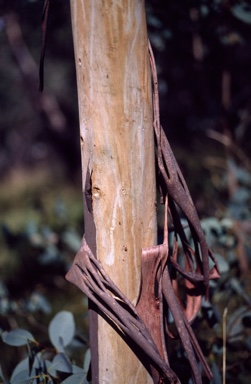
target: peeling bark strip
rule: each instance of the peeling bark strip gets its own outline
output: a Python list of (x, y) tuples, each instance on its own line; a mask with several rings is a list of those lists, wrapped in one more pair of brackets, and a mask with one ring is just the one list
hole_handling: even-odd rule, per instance
[(98, 260), (94, 257), (87, 244), (85, 238), (83, 238), (81, 246), (76, 256), (72, 267), (66, 276), (67, 280), (74, 284), (83, 292), (95, 303), (102, 313), (106, 315), (107, 319), (111, 320), (118, 332), (127, 337), (141, 350), (141, 359), (145, 354), (152, 364), (159, 373), (164, 382), (179, 383), (177, 376), (171, 369), (167, 363), (162, 359), (154, 342), (150, 332), (138, 314), (135, 308), (127, 298), (112, 281), (107, 274)]
[[(204, 293), (202, 287), (198, 287), (198, 284), (203, 284), (206, 290), (208, 290), (209, 278), (219, 278), (219, 272), (216, 261), (212, 253), (208, 247), (197, 213), (186, 183), (171, 148), (164, 131), (160, 124), (158, 86), (157, 74), (154, 57), (150, 43), (149, 48), (150, 60), (152, 71), (154, 87), (153, 103), (154, 107), (154, 120), (153, 124), (157, 143), (157, 161), (160, 178), (158, 186), (162, 195), (162, 202), (167, 195), (169, 202), (169, 209), (173, 222), (175, 234), (180, 238), (186, 259), (186, 269), (181, 268), (177, 262), (176, 251), (177, 246), (174, 242), (174, 251), (172, 256), (170, 256), (170, 260), (173, 266), (185, 279), (188, 283), (187, 288), (199, 288), (200, 293)], [(179, 207), (184, 218), (188, 221), (194, 246), (194, 251), (190, 246), (181, 221), (181, 215), (178, 211), (177, 206)], [(209, 257), (213, 262), (213, 267), (209, 271)]]

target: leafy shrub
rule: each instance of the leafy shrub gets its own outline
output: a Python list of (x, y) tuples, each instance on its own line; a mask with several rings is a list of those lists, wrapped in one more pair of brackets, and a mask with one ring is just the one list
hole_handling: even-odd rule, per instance
[(14, 329), (9, 332), (5, 331), (1, 334), (3, 342), (11, 346), (18, 347), (26, 345), (27, 349), (27, 355), (14, 369), (11, 376), (10, 381), (5, 380), (2, 370), (0, 370), (0, 375), (4, 383), (16, 384), (27, 383), (34, 384), (41, 383), (52, 384), (56, 383), (73, 384), (88, 383), (86, 378), (89, 367), (90, 359), (90, 355), (89, 350), (87, 350), (84, 363), (82, 368), (77, 366), (72, 363), (67, 353), (66, 347), (73, 343), (75, 332), (75, 323), (72, 313), (68, 311), (61, 311), (54, 316), (49, 325), (48, 331), (51, 344), (50, 346), (45, 346), (36, 340), (29, 331), (22, 329)]

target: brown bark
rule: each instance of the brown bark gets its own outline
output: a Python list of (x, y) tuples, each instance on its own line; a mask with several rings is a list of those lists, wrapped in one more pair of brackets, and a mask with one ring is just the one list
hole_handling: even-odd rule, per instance
[[(90, 204), (85, 206), (85, 218), (89, 216), (91, 209), (96, 231), (96, 255), (113, 281), (132, 302), (136, 304), (140, 287), (141, 263), (141, 249), (156, 244), (155, 174), (154, 163), (154, 146), (152, 122), (152, 103), (144, 2), (139, 0), (114, 1), (110, 0), (71, 0), (71, 8), (79, 103), (83, 188), (90, 178)], [(98, 316), (96, 331), (91, 323), (91, 335), (97, 333), (97, 352), (99, 363), (93, 370), (93, 382), (106, 383), (151, 383), (152, 380), (142, 365), (127, 345), (104, 319)]]

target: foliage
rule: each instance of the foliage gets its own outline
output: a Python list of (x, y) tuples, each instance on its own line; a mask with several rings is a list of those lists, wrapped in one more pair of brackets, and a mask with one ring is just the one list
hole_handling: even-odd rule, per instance
[(86, 378), (90, 361), (90, 354), (87, 350), (83, 367), (82, 369), (71, 362), (66, 351), (66, 347), (70, 345), (73, 341), (75, 332), (75, 324), (72, 313), (67, 311), (61, 311), (54, 316), (49, 325), (49, 335), (52, 346), (45, 346), (36, 340), (31, 333), (23, 329), (14, 329), (8, 332), (6, 331), (2, 332), (2, 341), (8, 345), (17, 347), (26, 345), (28, 354), (14, 369), (11, 376), (10, 381), (5, 380), (1, 369), (0, 375), (4, 382), (12, 384), (31, 383), (48, 383), (46, 384), (60, 383), (71, 384), (88, 383)]
[[(0, 261), (1, 265), (0, 286), (0, 330), (26, 329), (33, 335), (35, 340), (47, 340), (40, 344), (48, 345), (47, 336), (49, 331), (50, 340), (55, 340), (56, 331), (60, 331), (57, 317), (51, 320), (52, 316), (63, 308), (69, 313), (73, 312), (78, 325), (75, 337), (68, 330), (64, 333), (75, 342), (66, 348), (71, 352), (74, 360), (79, 364), (88, 345), (87, 306), (87, 302), (75, 288), (66, 283), (64, 277), (80, 244), (81, 238), (76, 230), (82, 226), (82, 202), (78, 205), (78, 215), (67, 209), (73, 208), (76, 203), (75, 193), (64, 193), (65, 202), (56, 198), (52, 193), (49, 197), (44, 183), (45, 189), (34, 190), (31, 194), (32, 201), (36, 203), (37, 197), (42, 200), (38, 211), (34, 210), (35, 221), (29, 221), (26, 214), (26, 221), (16, 227), (9, 221), (7, 225), (2, 222), (0, 236), (2, 253)], [(11, 375), (16, 364), (23, 359), (23, 350), (21, 346), (19, 354), (14, 353), (1, 342), (1, 366), (6, 375)], [(24, 215), (26, 204), (21, 209), (19, 205), (20, 214)], [(44, 204), (52, 208), (48, 211), (42, 208)], [(66, 350), (58, 345), (53, 341), (59, 351)], [(47, 325), (50, 321), (50, 325), (47, 331)], [(69, 319), (70, 324), (74, 321)]]
[[(69, 310), (74, 313), (74, 317), (80, 317), (78, 334), (73, 339), (75, 344), (86, 351), (87, 335), (87, 327), (83, 330), (83, 317), (86, 312), (86, 306), (81, 305), (82, 299), (81, 294), (70, 285), (61, 282), (58, 289), (59, 277), (63, 278), (80, 243), (80, 236), (75, 228), (80, 225), (75, 221), (68, 227), (68, 215), (66, 206), (61, 204), (61, 209), (51, 210), (50, 215), (43, 218), (40, 212), (40, 224), (27, 223), (22, 231), (16, 232), (9, 225), (2, 228), (2, 249), (6, 248), (5, 252), (12, 252), (12, 269), (8, 273), (7, 262), (2, 269), (0, 291), (0, 327), (4, 330), (3, 338), (7, 337), (6, 329), (13, 331), (12, 338), (18, 328), (25, 329), (29, 332), (32, 348), (42, 344), (47, 352), (48, 340), (38, 344), (37, 340), (44, 339), (48, 333), (53, 347), (54, 355), (49, 357), (38, 348), (38, 356), (34, 361), (34, 369), (40, 370), (41, 375), (45, 374), (54, 361), (55, 356), (65, 352), (68, 357), (69, 346), (62, 345), (60, 341), (60, 329), (56, 313), (62, 309), (66, 302), (70, 302)], [(235, 175), (235, 193), (232, 193), (224, 206), (219, 205), (219, 209), (214, 216), (203, 218), (202, 223), (208, 242), (218, 261), (222, 276), (219, 281), (210, 283), (210, 302), (203, 301), (201, 311), (193, 325), (196, 334), (214, 373), (213, 384), (221, 383), (223, 371), (222, 365), (224, 339), (226, 343), (226, 368), (227, 382), (231, 384), (235, 379), (242, 384), (248, 375), (251, 352), (250, 342), (251, 338), (250, 311), (251, 302), (250, 295), (251, 290), (249, 265), (251, 248), (250, 241), (250, 227), (246, 225), (251, 222), (250, 204), (251, 188), (249, 173), (232, 158), (226, 164), (232, 169), (232, 180)], [(179, 364), (179, 372), (183, 372), (182, 383), (189, 382), (190, 375), (184, 353), (180, 347), (180, 343), (175, 340), (169, 344), (171, 365)], [(218, 190), (224, 194), (230, 190), (226, 167), (218, 167), (211, 173)], [(1, 363), (4, 371), (13, 376), (15, 365), (24, 359), (23, 351), (18, 357), (10, 358), (10, 350), (1, 355)], [(78, 353), (72, 361), (78, 359), (78, 366), (82, 366)], [(70, 340), (73, 336), (73, 327), (72, 332), (66, 331)], [(51, 227), (45, 226), (44, 221), (51, 222)], [(27, 265), (30, 265), (29, 274), (25, 274)], [(77, 383), (82, 371), (75, 376)], [(226, 328), (225, 337), (223, 332), (224, 324)], [(54, 207), (59, 207), (56, 199)], [(222, 316), (227, 309), (227, 315)], [(74, 353), (74, 347), (69, 353)], [(72, 205), (68, 202), (69, 210)], [(61, 213), (64, 212), (65, 221)], [(6, 361), (7, 356), (11, 363)], [(50, 318), (55, 314), (54, 320)], [(5, 350), (1, 345), (1, 351)]]
[[(251, 183), (250, 174), (242, 167), (237, 165), (232, 157), (227, 164), (231, 171), (231, 178), (234, 183), (234, 193), (229, 192), (230, 196), (225, 208), (221, 207), (220, 215), (218, 216), (204, 218), (201, 223), (209, 245), (213, 251), (219, 266), (221, 276), (219, 280), (210, 282), (210, 300), (202, 302), (201, 311), (193, 325), (196, 334), (207, 356), (214, 374), (213, 384), (220, 384), (224, 374), (227, 383), (248, 383), (250, 379), (251, 341), (251, 273), (250, 269), (251, 253), (251, 213), (250, 209), (251, 193)], [(221, 189), (230, 189), (228, 177), (222, 169), (218, 170), (221, 175)], [(174, 364), (184, 365), (184, 355), (176, 351), (172, 358)], [(184, 370), (183, 382), (187, 382), (189, 374), (187, 375)], [(214, 178), (217, 172), (215, 170)]]

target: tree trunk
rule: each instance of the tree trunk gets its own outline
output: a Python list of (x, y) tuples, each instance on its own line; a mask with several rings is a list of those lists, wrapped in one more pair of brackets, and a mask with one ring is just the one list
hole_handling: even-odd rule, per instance
[[(77, 77), (80, 124), (82, 166), (85, 195), (89, 194), (85, 208), (85, 229), (87, 241), (111, 278), (132, 303), (136, 304), (140, 287), (141, 265), (141, 248), (156, 245), (156, 207), (154, 151), (154, 141), (152, 123), (152, 100), (144, 1), (140, 0), (71, 0), (71, 12)], [(152, 380), (143, 366), (124, 341), (103, 318), (92, 311), (90, 325), (92, 360), (92, 375), (93, 383), (121, 384), (138, 383), (151, 383)]]

